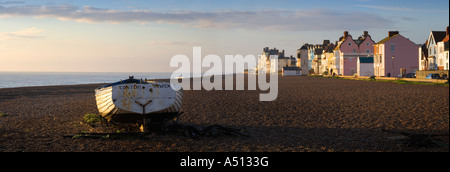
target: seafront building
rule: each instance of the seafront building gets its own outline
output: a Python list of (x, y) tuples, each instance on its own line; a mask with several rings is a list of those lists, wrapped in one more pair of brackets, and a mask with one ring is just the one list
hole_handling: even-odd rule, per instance
[[(283, 50), (281, 51), (275, 48), (271, 49), (268, 48), (270, 47), (265, 47), (261, 56), (259, 60), (258, 61), (258, 65), (257, 67), (258, 73), (278, 73), (283, 71), (283, 67), (296, 67), (297, 63), (297, 62), (296, 58), (292, 56), (288, 57), (285, 56), (285, 51)], [(279, 63), (274, 63), (277, 62)]]
[(425, 43), (419, 49), (419, 53), (418, 57), (419, 63), (419, 70), (416, 74), (417, 78), (421, 78), (421, 79), (425, 78), (429, 74), (433, 74), (437, 73), (443, 78), (447, 78), (449, 73), (449, 42), (448, 44), (449, 36), (449, 28), (447, 25), (446, 31), (431, 31)]
[[(271, 49), (265, 47), (257, 68), (262, 72), (281, 72), (283, 67), (287, 70), (294, 72), (301, 71), (302, 75), (315, 74), (353, 76), (401, 77), (411, 73), (416, 73), (418, 78), (423, 78), (430, 73), (439, 73), (441, 77), (448, 76), (449, 64), (449, 27), (444, 31), (431, 31), (428, 40), (422, 45), (415, 44), (414, 42), (400, 34), (399, 31), (389, 31), (388, 36), (377, 43), (373, 40), (368, 31), (364, 31), (363, 34), (356, 39), (347, 31), (333, 44), (328, 40), (324, 40), (322, 44), (313, 45), (311, 44), (304, 44), (297, 51), (297, 57), (288, 57), (284, 55), (284, 50), (280, 52), (277, 48)], [(274, 70), (275, 59), (278, 63), (278, 71)]]
[(428, 70), (443, 70), (443, 61), (439, 59), (438, 44), (440, 42), (446, 37), (446, 32), (444, 31), (431, 31), (427, 41), (428, 56), (427, 61), (428, 59)]
[(419, 68), (419, 61), (417, 57), (419, 56), (419, 49), (420, 45), (416, 45), (415, 43), (401, 35), (398, 31), (389, 31), (388, 36), (379, 42), (374, 46), (375, 50), (374, 61), (374, 72), (375, 76), (380, 77), (401, 77), (406, 74), (411, 73), (415, 73)]
[(448, 71), (449, 69), (449, 42), (448, 44), (449, 38), (449, 27), (447, 27), (446, 30), (444, 39), (437, 43), (437, 64), (438, 70), (444, 70)]
[(426, 41), (425, 44), (421, 45), (419, 48), (419, 71), (425, 71), (429, 69), (428, 56), (428, 41)]
[(355, 39), (351, 36), (348, 31), (345, 31), (343, 36), (339, 40), (334, 51), (334, 58), (331, 60), (334, 61), (332, 68), (334, 73), (339, 74), (337, 75), (352, 76), (357, 73), (357, 61), (358, 57), (362, 57), (367, 56), (365, 57), (373, 56), (374, 52), (374, 47), (372, 46), (376, 43), (372, 39), (367, 30), (363, 32), (365, 33), (357, 39)]
[(299, 67), (302, 72), (302, 75), (308, 75), (309, 73), (309, 65), (310, 67), (309, 60), (309, 55), (308, 57), (309, 52), (308, 47), (312, 45), (309, 44), (304, 44), (301, 48), (297, 50), (297, 62), (296, 66)]
[(332, 55), (329, 54), (332, 49), (334, 49), (334, 44), (331, 44), (329, 40), (324, 40), (323, 43), (324, 44), (310, 45), (308, 49), (309, 51), (309, 53), (314, 51), (313, 57), (311, 61), (312, 65), (311, 63), (310, 73), (321, 74), (322, 74), (326, 71), (328, 71), (328, 63), (327, 59), (331, 58)]
[(310, 70), (314, 71), (315, 74), (320, 74), (321, 58), (323, 52), (323, 48), (322, 46), (324, 45), (316, 45), (313, 47), (314, 51), (314, 59), (312, 61), (312, 69)]
[(324, 42), (323, 48), (322, 59), (321, 65), (322, 65), (319, 72), (322, 74), (331, 74), (335, 71), (333, 71), (331, 63), (332, 63), (331, 60), (334, 56), (334, 52), (335, 44), (331, 43), (328, 41), (329, 42)]
[[(313, 63), (315, 51), (314, 45), (309, 45), (308, 47), (307, 45), (308, 51), (308, 66), (310, 71), (314, 71), (312, 70), (313, 68)], [(308, 73), (312, 73), (314, 72), (310, 72)]]

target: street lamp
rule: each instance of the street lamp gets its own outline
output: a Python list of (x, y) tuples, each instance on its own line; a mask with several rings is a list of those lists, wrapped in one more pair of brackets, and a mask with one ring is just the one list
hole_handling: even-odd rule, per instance
[(393, 61), (392, 72), (392, 77), (395, 77), (394, 73), (395, 69), (395, 56), (392, 56)]

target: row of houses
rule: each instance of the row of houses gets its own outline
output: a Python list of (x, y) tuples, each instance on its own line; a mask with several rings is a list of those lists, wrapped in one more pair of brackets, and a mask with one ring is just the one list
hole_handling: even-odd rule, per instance
[[(397, 76), (401, 74), (400, 70), (405, 74), (415, 72), (418, 68), (418, 63), (417, 59), (418, 55), (418, 49), (420, 46), (403, 36), (397, 31), (389, 31), (386, 38), (378, 42), (375, 42), (370, 35), (368, 31), (364, 31), (362, 35), (355, 38), (346, 30), (335, 44), (326, 44), (330, 41), (324, 41), (324, 44), (320, 47), (307, 44), (303, 45), (309, 49), (307, 50), (303, 47), (298, 50), (301, 51), (307, 51), (310, 53), (314, 52), (315, 56), (312, 60), (312, 67), (309, 73), (334, 75), (353, 76)], [(307, 56), (299, 56), (300, 59), (305, 58), (311, 58), (311, 53)], [(331, 47), (334, 49), (326, 48), (320, 48), (323, 47)]]
[[(264, 48), (263, 54), (259, 62), (257, 70), (265, 72), (280, 72), (284, 69), (301, 71), (300, 73), (304, 75), (311, 74), (324, 74), (328, 75), (359, 76), (396, 77), (401, 77), (409, 73), (415, 73), (419, 71), (445, 71), (448, 75), (449, 61), (449, 50), (448, 46), (449, 32), (449, 26), (445, 31), (431, 31), (429, 38), (424, 44), (417, 44), (400, 34), (400, 31), (389, 31), (386, 37), (379, 42), (375, 42), (370, 35), (368, 31), (364, 31), (362, 35), (354, 37), (346, 30), (337, 42), (332, 43), (328, 40), (324, 40), (322, 44), (315, 45), (309, 44), (304, 44), (301, 48), (297, 50), (297, 58), (285, 56), (284, 51), (280, 51), (275, 49)], [(273, 60), (278, 60), (278, 71), (274, 71)], [(275, 55), (279, 57), (270, 58)]]
[(419, 70), (449, 70), (449, 33), (449, 27), (447, 27), (446, 31), (431, 31), (431, 32), (426, 43), (422, 45), (419, 49)]

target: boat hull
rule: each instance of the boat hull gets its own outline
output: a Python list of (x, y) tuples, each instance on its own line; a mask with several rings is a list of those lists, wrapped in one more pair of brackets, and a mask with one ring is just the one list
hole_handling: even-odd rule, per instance
[(167, 119), (172, 119), (181, 111), (183, 94), (182, 90), (176, 91), (171, 88), (169, 83), (159, 83), (157, 82), (153, 83), (141, 82), (139, 83), (132, 83), (114, 84), (96, 89), (95, 91), (96, 100), (98, 109), (101, 116), (109, 120), (116, 119), (123, 119), (132, 118), (138, 116), (145, 116), (150, 118)]

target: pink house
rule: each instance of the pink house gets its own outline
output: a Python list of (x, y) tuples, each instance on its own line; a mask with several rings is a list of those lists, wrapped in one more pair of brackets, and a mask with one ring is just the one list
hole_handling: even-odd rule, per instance
[(341, 37), (334, 51), (334, 59), (332, 59), (334, 62), (333, 71), (339, 71), (336, 74), (348, 76), (354, 76), (357, 72), (357, 61), (359, 57), (363, 57), (372, 56), (374, 51), (374, 47), (373, 46), (375, 43), (367, 31), (365, 31), (363, 35), (355, 39), (350, 35), (349, 35), (348, 31), (345, 31), (343, 37)]
[(410, 73), (414, 73), (418, 70), (419, 66), (419, 61), (418, 57), (419, 49), (420, 45), (416, 45), (415, 43), (401, 35), (400, 35), (398, 31), (390, 31), (389, 36), (377, 43), (374, 47), (375, 52), (374, 59), (374, 70), (375, 76), (385, 76), (400, 77), (405, 74)]

